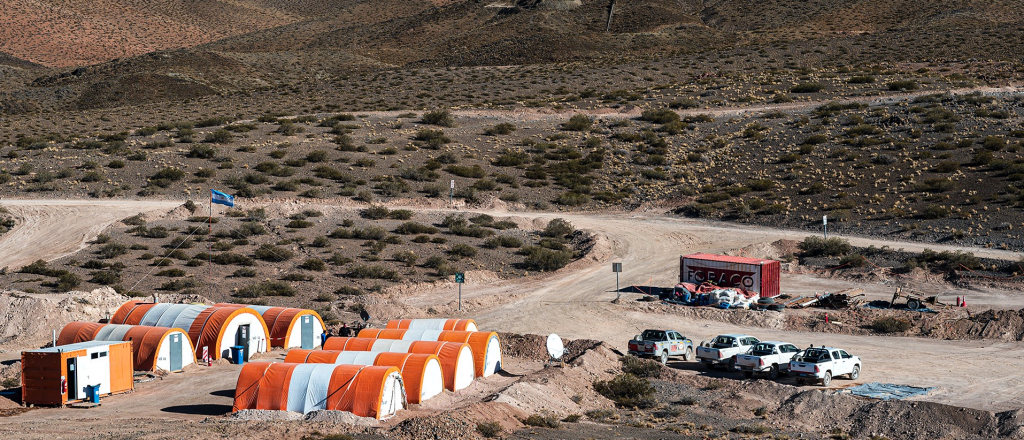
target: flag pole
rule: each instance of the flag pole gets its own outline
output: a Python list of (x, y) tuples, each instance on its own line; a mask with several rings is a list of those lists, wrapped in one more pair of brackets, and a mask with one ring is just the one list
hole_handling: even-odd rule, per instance
[(213, 265), (212, 258), (212, 216), (213, 194), (212, 189), (211, 191), (209, 208), (208, 229), (208, 237), (207, 235), (209, 262), (208, 279), (208, 283), (210, 286), (210, 290), (211, 298), (213, 293), (212, 278), (212, 269)]

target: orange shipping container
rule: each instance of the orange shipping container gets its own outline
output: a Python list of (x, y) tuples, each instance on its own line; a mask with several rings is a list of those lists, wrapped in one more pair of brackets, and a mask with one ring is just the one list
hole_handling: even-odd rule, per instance
[(132, 344), (128, 342), (91, 341), (22, 352), (22, 401), (26, 404), (62, 406), (68, 403), (85, 400), (87, 386), (98, 386), (100, 395), (108, 395), (132, 391), (134, 387), (133, 376), (133, 357)]

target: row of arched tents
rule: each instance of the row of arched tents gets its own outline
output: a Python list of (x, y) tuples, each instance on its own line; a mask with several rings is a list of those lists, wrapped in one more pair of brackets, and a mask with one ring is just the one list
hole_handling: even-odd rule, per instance
[(312, 349), (320, 344), (325, 325), (317, 312), (305, 309), (222, 303), (211, 305), (159, 303), (132, 300), (121, 305), (107, 323), (72, 322), (66, 325), (57, 339), (57, 346), (88, 341), (132, 341), (134, 356), (134, 369), (138, 371), (151, 371), (158, 368), (169, 371), (178, 371), (198, 360), (227, 358), (232, 356), (231, 347), (241, 347), (239, 353), (247, 361), (253, 354), (268, 351), (271, 347)]
[(468, 387), (475, 378), (489, 376), (501, 370), (502, 355), (498, 334), (479, 330), (473, 320), (420, 319), (390, 321), (385, 329), (364, 329), (355, 337), (328, 337), (321, 350), (293, 349), (288, 352), (283, 363), (255, 362), (243, 367), (237, 383), (233, 411), (249, 409), (308, 412), (323, 409), (348, 411), (362, 417), (387, 418), (410, 403), (420, 403), (447, 390), (456, 391)]

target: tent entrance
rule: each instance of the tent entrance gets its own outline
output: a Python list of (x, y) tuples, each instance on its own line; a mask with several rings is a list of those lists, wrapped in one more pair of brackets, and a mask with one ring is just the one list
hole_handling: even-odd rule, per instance
[(170, 366), (169, 364), (170, 371), (178, 371), (182, 369), (182, 346), (181, 335), (177, 334), (172, 334), (170, 337)]
[(68, 401), (79, 399), (78, 395), (77, 378), (77, 357), (71, 357), (66, 360), (67, 364), (67, 385)]
[(244, 325), (240, 325), (236, 334), (236, 338), (235, 345), (243, 347), (242, 354), (243, 359), (249, 359), (250, 327), (249, 323)]
[(310, 315), (303, 315), (301, 319), (301, 349), (314, 349), (313, 340), (313, 329), (312, 320)]

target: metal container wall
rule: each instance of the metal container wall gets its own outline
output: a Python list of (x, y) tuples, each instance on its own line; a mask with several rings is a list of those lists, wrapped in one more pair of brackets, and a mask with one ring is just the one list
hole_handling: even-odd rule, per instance
[(680, 282), (687, 282), (697, 284), (708, 281), (722, 287), (734, 287), (756, 292), (762, 297), (774, 297), (780, 294), (780, 263), (775, 260), (769, 260), (699, 253), (680, 257)]

